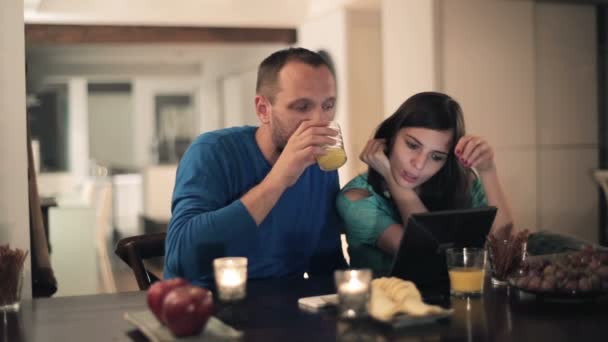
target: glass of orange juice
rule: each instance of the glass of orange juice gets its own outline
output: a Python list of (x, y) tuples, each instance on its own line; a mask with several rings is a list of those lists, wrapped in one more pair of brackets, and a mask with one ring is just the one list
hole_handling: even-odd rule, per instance
[(336, 140), (334, 144), (326, 145), (323, 146), (327, 154), (317, 157), (317, 162), (320, 168), (325, 171), (332, 171), (337, 169), (345, 164), (347, 159), (346, 154), (344, 147), (342, 135), (341, 130), (339, 124), (335, 121), (331, 121), (328, 126), (328, 127), (333, 129), (337, 131), (339, 135), (332, 137)]
[(485, 250), (481, 248), (450, 248), (446, 250), (446, 257), (447, 265), (450, 281), (451, 294), (455, 296), (461, 297), (480, 296), (483, 292), (485, 274), (486, 256)]

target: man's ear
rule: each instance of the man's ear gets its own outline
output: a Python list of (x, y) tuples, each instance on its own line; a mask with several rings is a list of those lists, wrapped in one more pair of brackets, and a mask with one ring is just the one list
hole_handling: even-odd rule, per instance
[(271, 112), (270, 104), (266, 97), (262, 95), (256, 95), (255, 98), (255, 105), (256, 113), (260, 120), (262, 124), (266, 124), (269, 123), (270, 119), (270, 110)]

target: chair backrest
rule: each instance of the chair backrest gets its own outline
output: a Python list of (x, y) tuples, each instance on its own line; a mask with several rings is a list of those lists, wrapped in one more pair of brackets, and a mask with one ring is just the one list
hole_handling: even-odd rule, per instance
[(593, 174), (595, 179), (597, 182), (601, 187), (605, 194), (607, 199), (608, 199), (608, 170), (604, 170), (598, 169), (599, 170), (594, 170)]
[(112, 293), (116, 292), (116, 283), (114, 275), (112, 271), (111, 260), (109, 255), (108, 241), (111, 227), (112, 213), (112, 186), (110, 180), (99, 178), (95, 187), (95, 196), (94, 205), (96, 213), (95, 228), (95, 243), (97, 250), (97, 262), (99, 267), (102, 283), (102, 291), (105, 293)]
[(164, 256), (165, 252), (165, 244), (166, 232), (153, 234), (141, 235), (125, 238), (118, 241), (115, 250), (115, 254), (119, 256), (123, 261), (129, 265), (132, 269), (140, 290), (146, 290), (154, 282), (160, 280), (157, 276), (145, 268), (143, 261), (147, 259)]

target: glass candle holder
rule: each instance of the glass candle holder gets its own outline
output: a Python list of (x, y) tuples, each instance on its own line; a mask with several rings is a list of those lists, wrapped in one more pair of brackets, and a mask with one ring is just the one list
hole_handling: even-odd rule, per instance
[(246, 294), (247, 270), (247, 258), (243, 257), (226, 257), (213, 260), (215, 281), (218, 294), (218, 298), (222, 301), (236, 301), (245, 298)]
[(372, 273), (370, 269), (352, 269), (350, 270), (339, 270), (335, 271), (335, 283), (338, 295), (338, 311), (339, 316), (348, 319), (359, 318), (367, 315), (370, 296)]

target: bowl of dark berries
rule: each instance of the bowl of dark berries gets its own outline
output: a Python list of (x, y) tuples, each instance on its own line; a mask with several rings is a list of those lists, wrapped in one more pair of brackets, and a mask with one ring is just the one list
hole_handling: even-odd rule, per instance
[(585, 246), (581, 251), (577, 251), (555, 254), (535, 256), (529, 256), (523, 261), (518, 271), (511, 275), (509, 282), (510, 286), (524, 292), (547, 298), (580, 299), (596, 298), (602, 296), (608, 295), (608, 252), (598, 250), (592, 246)]

